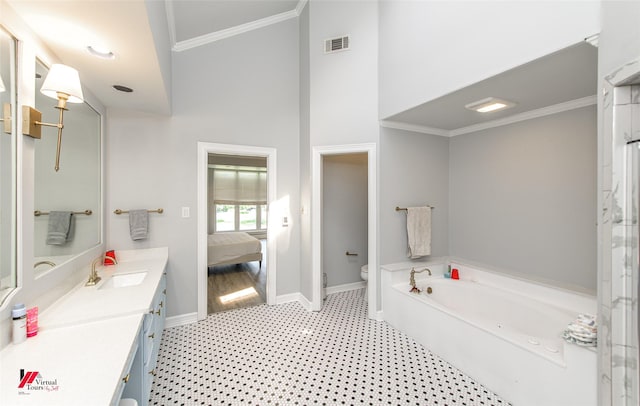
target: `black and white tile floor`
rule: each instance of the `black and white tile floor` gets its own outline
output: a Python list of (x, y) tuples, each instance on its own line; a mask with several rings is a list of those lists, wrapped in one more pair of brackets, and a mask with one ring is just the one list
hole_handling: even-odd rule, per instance
[(362, 297), (363, 289), (329, 295), (322, 312), (308, 312), (295, 302), (274, 306), (263, 305), (209, 315), (205, 321), (164, 330), (150, 403), (154, 405), (442, 405), (507, 405), (499, 397), (472, 380), (410, 338), (385, 323), (369, 320), (366, 315), (367, 306)]

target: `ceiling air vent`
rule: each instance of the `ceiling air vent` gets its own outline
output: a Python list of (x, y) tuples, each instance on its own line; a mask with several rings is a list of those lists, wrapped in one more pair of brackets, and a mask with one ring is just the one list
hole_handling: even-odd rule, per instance
[(349, 44), (350, 40), (348, 35), (329, 39), (325, 39), (325, 53), (330, 53), (347, 50), (349, 49)]

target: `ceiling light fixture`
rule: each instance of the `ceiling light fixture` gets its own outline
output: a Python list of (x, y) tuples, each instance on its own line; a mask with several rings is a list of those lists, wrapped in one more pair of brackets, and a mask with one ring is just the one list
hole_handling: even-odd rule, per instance
[(87, 52), (94, 56), (103, 59), (115, 59), (115, 54), (107, 48), (93, 45), (86, 46)]
[(501, 110), (512, 107), (516, 105), (516, 103), (492, 97), (489, 97), (484, 99), (465, 105), (465, 108), (474, 111), (482, 113), (486, 113)]
[(41, 138), (41, 126), (57, 127), (58, 131), (58, 140), (56, 152), (55, 172), (59, 171), (59, 165), (61, 146), (63, 125), (63, 117), (67, 102), (72, 103), (81, 103), (84, 101), (78, 71), (68, 66), (60, 64), (53, 64), (41, 88), (41, 93), (47, 96), (58, 100), (58, 104), (54, 107), (59, 109), (59, 119), (58, 123), (45, 123), (40, 121), (42, 116), (41, 112), (29, 106), (22, 106), (22, 115), (23, 113), (22, 128), (23, 134), (37, 139)]

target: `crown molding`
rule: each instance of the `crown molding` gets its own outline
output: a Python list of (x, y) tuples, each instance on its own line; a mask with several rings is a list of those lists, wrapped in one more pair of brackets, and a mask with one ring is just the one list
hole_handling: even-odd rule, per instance
[(304, 8), (308, 2), (308, 0), (299, 0), (299, 1), (295, 9), (295, 11), (298, 17), (301, 14), (304, 9)]
[(463, 127), (448, 131), (450, 137), (502, 126), (528, 120), (542, 117), (593, 105), (597, 104), (597, 96), (594, 95), (565, 102), (518, 114), (508, 117), (479, 124)]
[(488, 129), (555, 114), (597, 104), (597, 96), (593, 95), (582, 98), (573, 100), (518, 114), (505, 118), (450, 130), (400, 122), (387, 120), (381, 120), (379, 123), (381, 127), (398, 129), (420, 133), (449, 137), (466, 134)]
[(175, 21), (173, 17), (173, 9), (171, 4), (167, 8), (167, 17), (169, 25), (169, 29), (173, 45), (172, 50), (176, 52), (184, 51), (224, 39), (281, 22), (293, 18), (297, 19), (309, 0), (300, 0), (294, 10), (289, 11), (278, 14), (254, 21), (189, 39), (177, 42), (175, 40)]
[(440, 136), (449, 137), (450, 131), (443, 129), (433, 127), (429, 127), (420, 125), (410, 124), (401, 122), (386, 120), (381, 120), (379, 123), (381, 127), (390, 128), (409, 131), (414, 132), (427, 134)]

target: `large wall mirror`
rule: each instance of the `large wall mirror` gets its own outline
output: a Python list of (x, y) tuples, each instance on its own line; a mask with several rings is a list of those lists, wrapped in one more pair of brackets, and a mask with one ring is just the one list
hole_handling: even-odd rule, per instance
[[(67, 105), (69, 111), (64, 114), (64, 128), (62, 136), (59, 171), (54, 170), (57, 144), (57, 130), (43, 127), (41, 139), (35, 141), (34, 217), (34, 269), (36, 277), (43, 274), (89, 249), (101, 244), (101, 218), (102, 214), (101, 181), (101, 115), (85, 102)], [(42, 112), (42, 122), (58, 123), (58, 110), (54, 108), (56, 101), (42, 94), (40, 90), (48, 72), (47, 68), (41, 61), (36, 62), (35, 108)], [(66, 233), (66, 237), (61, 239), (59, 234), (62, 228)], [(67, 222), (65, 217), (70, 211), (71, 215)]]
[(16, 99), (15, 84), (15, 70), (16, 63), (15, 58), (16, 40), (0, 26), (0, 111), (2, 120), (0, 127), (0, 306), (4, 299), (16, 286), (16, 145), (14, 108)]

